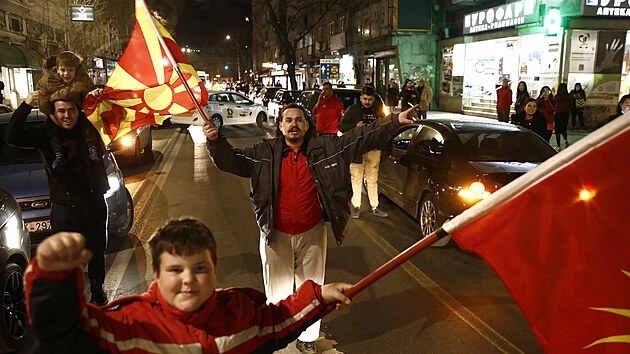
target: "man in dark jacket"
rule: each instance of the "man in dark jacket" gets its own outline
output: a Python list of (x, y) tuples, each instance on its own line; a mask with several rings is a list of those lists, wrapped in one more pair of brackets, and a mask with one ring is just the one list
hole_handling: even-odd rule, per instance
[[(360, 217), (360, 210), (362, 195), (363, 180), (365, 179), (367, 192), (372, 214), (381, 217), (388, 217), (387, 213), (378, 208), (379, 204), (378, 195), (378, 179), (381, 151), (377, 149), (373, 149), (354, 159), (350, 165), (350, 170), (353, 195), (351, 200), (352, 204), (351, 217), (356, 219)], [(360, 102), (349, 107), (339, 125), (340, 132), (346, 132), (354, 128), (366, 125), (376, 120), (383, 117), (383, 113), (375, 108), (374, 104), (375, 100), (375, 93), (373, 88), (365, 86), (362, 90), (360, 98)]]
[[(264, 140), (244, 149), (236, 149), (220, 134), (212, 121), (205, 122), (203, 127), (207, 140), (207, 148), (216, 166), (221, 170), (243, 177), (250, 178), (251, 186), (250, 196), (260, 231), (260, 246), (265, 292), (269, 302), (275, 302), (293, 293), (293, 288), (310, 279), (321, 285), (324, 279), (327, 239), (324, 221), (329, 221), (337, 243), (341, 244), (347, 232), (349, 215), (350, 187), (349, 163), (352, 159), (388, 141), (398, 130), (401, 124), (412, 123), (407, 117), (415, 108), (409, 110), (392, 119), (378, 119), (369, 124), (353, 129), (340, 137), (331, 135), (319, 136), (304, 109), (291, 103), (281, 113), (276, 125), (276, 138)], [(296, 345), (301, 352), (314, 352), (315, 347), (313, 343), (319, 336), (319, 321), (302, 333)]]
[(53, 111), (48, 120), (34, 129), (30, 129), (24, 125), (33, 105), (39, 98), (39, 91), (29, 93), (25, 100), (12, 115), (5, 137), (7, 143), (20, 148), (35, 148), (39, 150), (47, 174), (51, 204), (51, 224), (53, 233), (64, 231), (81, 233), (86, 237), (88, 249), (94, 254), (88, 266), (88, 274), (91, 290), (91, 302), (101, 306), (108, 302), (102, 286), (105, 278), (105, 250), (107, 209), (103, 195), (108, 190), (109, 186), (103, 160), (105, 148), (98, 132), (87, 119), (80, 109), (82, 98), (79, 92), (61, 90), (50, 96)]

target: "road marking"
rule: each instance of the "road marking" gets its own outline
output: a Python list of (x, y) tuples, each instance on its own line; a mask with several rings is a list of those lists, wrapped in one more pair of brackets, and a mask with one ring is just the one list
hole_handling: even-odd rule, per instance
[(114, 292), (110, 295), (110, 299), (114, 298), (116, 293), (120, 287), (125, 272), (122, 270), (126, 270), (131, 258), (134, 253), (134, 249), (126, 249), (116, 253), (114, 260), (110, 269), (120, 270), (122, 271), (107, 272), (104, 283), (104, 289), (110, 289)]
[[(517, 347), (473, 313), (418, 268), (407, 260), (401, 267), (428, 292), (441, 302), (482, 337), (484, 338), (500, 351), (506, 353), (525, 353)], [(363, 222), (354, 222), (367, 237), (368, 237), (380, 248), (388, 255), (393, 258), (401, 253), (370, 228)]]

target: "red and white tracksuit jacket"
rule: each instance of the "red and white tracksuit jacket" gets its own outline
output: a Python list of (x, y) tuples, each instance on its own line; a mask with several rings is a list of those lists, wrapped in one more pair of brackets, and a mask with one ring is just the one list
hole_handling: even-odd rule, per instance
[(162, 297), (155, 282), (151, 284), (148, 291), (144, 294), (127, 296), (116, 300), (101, 308), (86, 302), (83, 293), (83, 275), (79, 268), (66, 272), (47, 272), (37, 267), (36, 260), (32, 260), (25, 273), (27, 308), (32, 329), (40, 342), (56, 353), (222, 353), (270, 353), (285, 346), (297, 338), (302, 331), (326, 313), (326, 307), (322, 299), (321, 287), (312, 281), (305, 282), (295, 294), (276, 304), (266, 304), (265, 295), (257, 290), (246, 288), (217, 289), (200, 310), (193, 313), (184, 313), (168, 305)]

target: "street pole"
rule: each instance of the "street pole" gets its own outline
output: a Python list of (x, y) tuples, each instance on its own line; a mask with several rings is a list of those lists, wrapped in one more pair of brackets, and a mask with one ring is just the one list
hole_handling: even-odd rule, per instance
[(239, 42), (237, 38), (236, 42), (237, 56), (237, 62), (238, 78), (239, 83), (241, 80), (241, 72), (240, 61), (240, 57)]

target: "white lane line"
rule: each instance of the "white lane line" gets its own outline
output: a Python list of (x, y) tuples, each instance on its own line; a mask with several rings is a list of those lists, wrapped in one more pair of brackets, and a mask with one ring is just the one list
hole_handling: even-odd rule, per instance
[[(493, 328), (478, 317), (450, 294), (436, 283), (427, 275), (409, 261), (407, 261), (401, 266), (405, 272), (409, 274), (416, 282), (448, 308), (465, 323), (502, 353), (525, 353)], [(367, 237), (368, 237), (380, 248), (388, 255), (393, 258), (401, 253), (363, 222), (354, 222)]]
[(113, 292), (109, 295), (111, 300), (117, 293), (121, 283), (124, 276), (125, 271), (134, 253), (134, 249), (126, 249), (116, 253), (112, 265), (106, 274), (104, 285), (104, 289), (111, 289)]

